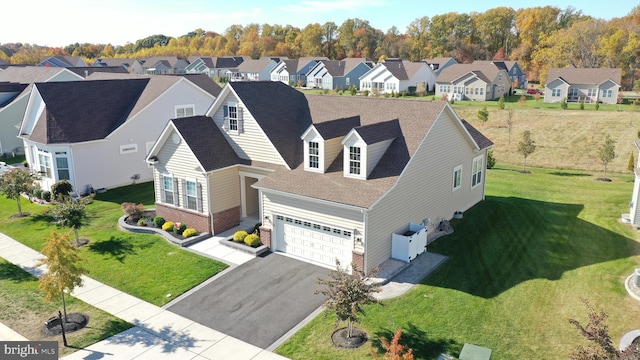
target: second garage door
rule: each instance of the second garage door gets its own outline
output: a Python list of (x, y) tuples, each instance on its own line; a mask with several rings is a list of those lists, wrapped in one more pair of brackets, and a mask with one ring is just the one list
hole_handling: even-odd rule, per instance
[(285, 253), (293, 255), (300, 258), (332, 268), (335, 268), (335, 262), (337, 258), (340, 262), (341, 266), (349, 268), (352, 260), (352, 254), (353, 244), (351, 232), (341, 229), (322, 225), (311, 222), (284, 216), (276, 216), (276, 250)]

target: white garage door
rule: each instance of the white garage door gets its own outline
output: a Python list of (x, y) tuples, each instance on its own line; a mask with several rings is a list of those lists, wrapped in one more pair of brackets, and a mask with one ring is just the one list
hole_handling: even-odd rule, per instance
[(349, 268), (352, 261), (352, 246), (351, 232), (349, 231), (322, 225), (311, 222), (284, 216), (276, 216), (276, 225), (277, 250), (310, 261), (335, 269), (336, 259), (338, 259), (343, 267)]

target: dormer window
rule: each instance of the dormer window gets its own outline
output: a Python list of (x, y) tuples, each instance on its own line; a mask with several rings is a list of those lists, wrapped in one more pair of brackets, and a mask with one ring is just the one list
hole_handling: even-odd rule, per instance
[(349, 174), (358, 175), (362, 174), (361, 173), (361, 147), (351, 146), (349, 148)]
[(243, 132), (242, 112), (242, 108), (234, 104), (223, 105), (224, 117), (224, 122), (223, 127), (226, 131), (235, 133), (239, 133)]
[(319, 143), (317, 142), (309, 142), (308, 147), (309, 145), (309, 151), (308, 164), (309, 168), (319, 169)]

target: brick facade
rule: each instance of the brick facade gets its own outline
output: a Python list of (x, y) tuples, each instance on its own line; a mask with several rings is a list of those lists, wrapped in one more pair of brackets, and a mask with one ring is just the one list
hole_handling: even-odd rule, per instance
[(173, 207), (160, 203), (156, 203), (156, 215), (163, 217), (166, 221), (179, 222), (186, 224), (187, 226), (195, 229), (201, 233), (211, 233), (210, 222), (209, 216), (204, 214), (200, 214)]
[(260, 239), (263, 245), (267, 246), (269, 249), (273, 250), (271, 247), (271, 229), (263, 226), (259, 227), (260, 233)]
[(219, 233), (232, 228), (240, 224), (241, 214), (241, 208), (242, 207), (238, 206), (213, 214), (213, 234)]
[(352, 266), (357, 267), (357, 269), (361, 272), (363, 271), (364, 267), (364, 252), (359, 251), (357, 250), (353, 250), (352, 253)]

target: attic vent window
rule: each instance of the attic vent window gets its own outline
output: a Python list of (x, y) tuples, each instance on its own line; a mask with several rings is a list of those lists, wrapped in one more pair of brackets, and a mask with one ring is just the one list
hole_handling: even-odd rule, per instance
[(121, 155), (133, 153), (136, 153), (138, 150), (137, 144), (128, 144), (126, 145), (121, 145), (120, 148), (120, 153)]
[(175, 109), (175, 114), (176, 118), (178, 118), (194, 116), (194, 105), (184, 105), (180, 106), (176, 106)]

